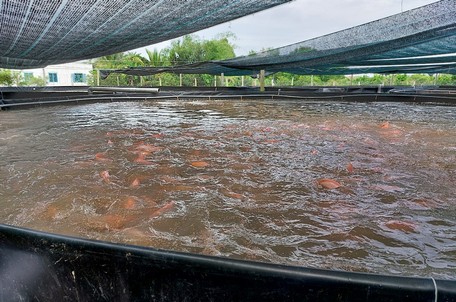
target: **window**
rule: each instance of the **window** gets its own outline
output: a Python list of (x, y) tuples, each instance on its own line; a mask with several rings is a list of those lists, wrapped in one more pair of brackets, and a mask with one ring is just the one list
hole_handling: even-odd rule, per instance
[(49, 83), (56, 83), (58, 82), (58, 78), (57, 73), (50, 72), (48, 75), (49, 77)]
[(72, 74), (72, 79), (73, 83), (82, 83), (86, 82), (86, 75), (82, 73), (76, 73)]
[(33, 73), (31, 72), (25, 72), (23, 73), (24, 79), (25, 83), (26, 82), (30, 81), (33, 77)]

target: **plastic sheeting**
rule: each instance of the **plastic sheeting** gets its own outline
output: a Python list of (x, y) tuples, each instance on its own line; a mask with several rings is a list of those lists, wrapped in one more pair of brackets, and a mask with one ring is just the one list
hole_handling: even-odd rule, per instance
[(292, 0), (194, 0), (176, 1), (154, 0), (0, 0), (0, 68), (31, 68), (92, 58), (125, 51), (156, 43), (178, 37), (284, 3)]
[(0, 224), (0, 296), (3, 301), (202, 301), (291, 301), (388, 302), (418, 302), (439, 301), (456, 302), (456, 281), (379, 275), (325, 270), (269, 264), (157, 250), (143, 247), (113, 244), (106, 242), (86, 240), (44, 233)]
[(276, 49), (250, 56), (240, 57), (228, 60), (199, 63), (190, 65), (161, 68), (133, 68), (126, 70), (106, 71), (102, 73), (105, 77), (111, 72), (120, 72), (132, 75), (144, 75), (162, 72), (189, 73), (198, 73), (234, 75), (250, 75), (263, 69), (270, 73), (279, 72), (288, 72), (298, 74), (345, 74), (380, 73), (456, 73), (456, 0), (443, 0), (425, 6), (362, 25)]

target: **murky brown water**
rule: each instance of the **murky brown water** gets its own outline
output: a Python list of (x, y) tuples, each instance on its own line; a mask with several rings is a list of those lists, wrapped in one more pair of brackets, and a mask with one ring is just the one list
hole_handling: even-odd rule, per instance
[(111, 103), (0, 112), (0, 221), (4, 223), (69, 235), (182, 251), (311, 267), (454, 279), (456, 268), (456, 107), (387, 103), (334, 103), (247, 101), (158, 101), (154, 102)]

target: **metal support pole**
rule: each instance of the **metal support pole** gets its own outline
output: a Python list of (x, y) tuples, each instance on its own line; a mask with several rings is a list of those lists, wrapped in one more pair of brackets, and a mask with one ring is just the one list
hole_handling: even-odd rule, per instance
[(179, 74), (179, 79), (181, 88), (183, 85), (183, 81), (182, 74)]
[(221, 85), (222, 87), (226, 86), (224, 73), (221, 73)]

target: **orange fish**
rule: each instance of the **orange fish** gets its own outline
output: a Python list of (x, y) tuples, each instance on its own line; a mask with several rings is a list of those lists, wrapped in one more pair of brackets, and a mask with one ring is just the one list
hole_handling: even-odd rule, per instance
[(438, 208), (439, 204), (434, 201), (425, 199), (418, 198), (416, 199), (411, 200), (407, 203), (411, 206), (410, 207), (421, 209), (431, 209)]
[(338, 182), (334, 180), (330, 179), (323, 178), (317, 180), (317, 184), (326, 189), (335, 189), (341, 187), (342, 185)]
[(123, 208), (126, 209), (134, 209), (136, 208), (137, 204), (136, 200), (132, 197), (128, 197), (124, 204), (123, 203)]
[(146, 165), (152, 165), (154, 164), (150, 161), (144, 159), (140, 159), (138, 158), (133, 161), (136, 163)]
[(347, 166), (347, 170), (349, 173), (353, 173), (354, 169), (353, 165), (351, 164), (353, 163), (349, 163)]
[(150, 217), (155, 217), (160, 215), (174, 208), (175, 203), (173, 202), (175, 201), (170, 201), (162, 207), (152, 213), (151, 213)]
[(103, 180), (104, 181), (107, 183), (111, 182), (110, 181), (110, 176), (109, 172), (105, 170), (105, 171), (100, 172), (99, 174), (100, 176)]
[(125, 226), (128, 221), (128, 219), (120, 215), (114, 214), (110, 214), (102, 217), (101, 217), (100, 221), (104, 226), (107, 229), (121, 229)]
[(391, 220), (387, 222), (386, 221), (385, 226), (389, 228), (389, 229), (402, 231), (408, 233), (416, 232), (416, 225), (410, 222), (401, 221), (397, 220)]
[(153, 163), (145, 159), (146, 155), (150, 154), (146, 152), (140, 152), (137, 157), (134, 161), (136, 163), (148, 165), (152, 165)]
[(189, 163), (191, 164), (191, 166), (199, 168), (203, 168), (209, 166), (209, 164), (207, 162), (203, 161), (197, 161)]
[(387, 121), (384, 122), (380, 124), (380, 128), (385, 129), (386, 129), (390, 127), (390, 123)]
[(98, 161), (112, 161), (111, 159), (107, 158), (105, 153), (103, 152), (99, 152), (101, 153), (97, 153), (95, 156), (95, 160)]
[(43, 214), (46, 219), (55, 219), (58, 213), (58, 208), (56, 206), (52, 205), (51, 205), (49, 206), (48, 206)]
[(140, 185), (140, 181), (139, 178), (135, 178), (130, 185), (130, 187), (135, 188), (139, 186)]
[(140, 144), (134, 148), (138, 151), (148, 152), (150, 153), (162, 150), (162, 148), (160, 147), (154, 146), (150, 144)]
[(157, 206), (157, 202), (152, 198), (148, 196), (140, 196), (141, 200), (148, 206), (151, 207), (155, 207)]
[(235, 199), (243, 199), (243, 195), (238, 193), (227, 191), (228, 192), (224, 192), (223, 194), (228, 197)]

